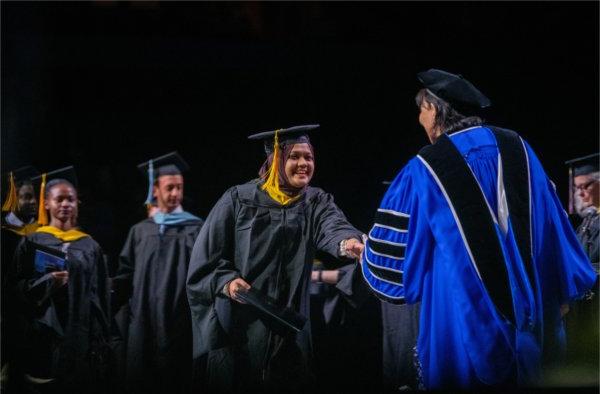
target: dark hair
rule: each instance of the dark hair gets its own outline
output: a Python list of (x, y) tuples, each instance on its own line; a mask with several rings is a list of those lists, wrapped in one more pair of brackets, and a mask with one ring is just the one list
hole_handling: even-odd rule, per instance
[(46, 184), (44, 196), (47, 200), (48, 199), (51, 189), (60, 184), (64, 184), (70, 187), (77, 193), (77, 190), (72, 183), (65, 179), (59, 178), (50, 181)]
[(426, 89), (421, 89), (417, 94), (415, 98), (416, 104), (419, 108), (424, 101), (434, 106), (436, 113), (434, 124), (434, 126), (439, 128), (442, 133), (446, 133), (471, 127), (483, 124), (484, 120), (477, 116), (464, 116), (455, 109), (447, 102), (436, 96)]

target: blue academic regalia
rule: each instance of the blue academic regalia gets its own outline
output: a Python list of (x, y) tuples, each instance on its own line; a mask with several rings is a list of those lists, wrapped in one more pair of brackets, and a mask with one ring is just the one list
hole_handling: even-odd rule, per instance
[[(422, 383), (428, 389), (457, 387), (462, 388), (532, 384), (539, 381), (543, 351), (565, 340), (559, 310), (560, 305), (582, 296), (596, 282), (596, 275), (578, 242), (552, 185), (531, 147), (513, 132), (504, 130), (498, 135), (493, 127), (477, 126), (442, 136), (435, 145), (425, 148), (404, 167), (390, 186), (381, 203), (367, 241), (362, 264), (364, 278), (377, 296), (391, 303), (421, 303), (420, 330), (416, 348)], [(462, 173), (456, 172), (450, 161), (442, 157), (436, 170), (431, 152), (441, 147), (444, 142), (448, 151), (467, 164)], [(496, 266), (489, 271), (477, 256), (485, 253), (497, 248)], [(498, 144), (504, 134), (522, 150), (522, 160), (515, 159), (516, 149), (501, 150)], [(462, 198), (480, 200), (483, 214), (469, 215), (472, 204), (462, 204)], [(489, 221), (489, 232), (473, 230), (472, 222)], [(475, 187), (470, 190), (455, 190), (461, 176)], [(519, 164), (525, 176), (509, 178)], [(515, 198), (514, 187), (523, 183), (521, 199)]]

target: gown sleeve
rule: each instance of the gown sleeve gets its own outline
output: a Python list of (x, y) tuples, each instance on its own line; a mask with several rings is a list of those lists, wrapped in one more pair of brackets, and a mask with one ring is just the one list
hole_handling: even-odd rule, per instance
[(240, 276), (233, 261), (235, 221), (233, 191), (231, 190), (224, 194), (211, 211), (201, 229), (192, 251), (187, 278), (187, 289), (190, 306), (193, 310), (195, 306), (208, 305), (213, 303), (215, 298), (222, 290), (226, 283)]
[(425, 204), (419, 199), (417, 189), (429, 186), (418, 184), (429, 179), (429, 175), (424, 172), (422, 166), (415, 157), (402, 169), (386, 193), (375, 215), (375, 223), (369, 232), (362, 258), (362, 273), (367, 283), (376, 296), (385, 301), (396, 304), (420, 302), (424, 279), (432, 258), (432, 253), (435, 242), (428, 221)]
[(315, 206), (313, 222), (316, 248), (321, 251), (326, 252), (335, 257), (339, 257), (339, 245), (342, 240), (351, 238), (355, 238), (361, 240), (362, 233), (352, 226), (348, 221), (343, 213), (334, 202), (333, 195), (321, 191), (315, 198), (316, 202)]
[(119, 257), (119, 264), (117, 272), (115, 276), (111, 281), (111, 287), (113, 298), (113, 307), (116, 312), (128, 301), (132, 294), (133, 288), (133, 282), (135, 266), (135, 249), (137, 237), (137, 226), (133, 226), (130, 230)]

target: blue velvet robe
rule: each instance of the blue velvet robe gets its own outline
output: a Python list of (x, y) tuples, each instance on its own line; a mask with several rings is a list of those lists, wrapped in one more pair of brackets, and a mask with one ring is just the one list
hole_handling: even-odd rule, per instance
[[(448, 388), (473, 388), (489, 386), (526, 385), (538, 382), (544, 348), (564, 342), (564, 332), (559, 310), (560, 305), (582, 296), (596, 282), (596, 275), (578, 242), (552, 184), (531, 148), (524, 141), (529, 177), (531, 236), (531, 250), (535, 283), (530, 283), (516, 242), (510, 214), (505, 203), (502, 170), (502, 161), (495, 136), (488, 127), (480, 126), (456, 132), (448, 137), (466, 161), (482, 192), (492, 217), (506, 267), (514, 312), (514, 324), (498, 312), (483, 283), (442, 184), (423, 158), (417, 155), (402, 169), (388, 189), (378, 209), (378, 217), (386, 219), (375, 223), (370, 231), (363, 257), (362, 272), (371, 289), (383, 300), (395, 303), (421, 303), (420, 330), (417, 345), (417, 357), (423, 384), (427, 389)], [(394, 226), (389, 223), (405, 223)]]

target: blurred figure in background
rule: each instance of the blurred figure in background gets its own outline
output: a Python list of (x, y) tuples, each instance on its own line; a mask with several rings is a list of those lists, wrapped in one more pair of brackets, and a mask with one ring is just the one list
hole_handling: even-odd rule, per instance
[[(570, 312), (565, 316), (567, 332), (567, 370), (572, 379), (580, 384), (598, 386), (599, 380), (598, 374), (599, 362), (599, 336), (600, 330), (599, 317), (598, 282), (587, 294), (585, 298), (570, 304)], [(566, 162), (569, 167), (569, 182), (570, 196), (569, 213), (576, 213), (583, 219), (577, 228), (577, 237), (596, 272), (599, 272), (600, 190), (599, 153), (574, 159)]]
[(192, 334), (191, 315), (186, 293), (186, 280), (191, 251), (204, 221), (184, 210), (182, 204), (184, 193), (184, 172), (190, 168), (176, 151), (138, 165), (148, 178), (147, 218), (132, 227), (120, 255), (117, 274), (113, 279), (114, 303), (117, 313), (114, 320), (113, 345), (117, 354), (118, 371), (117, 381), (126, 383), (122, 387), (128, 392), (165, 392), (182, 393), (190, 390), (192, 371)]

